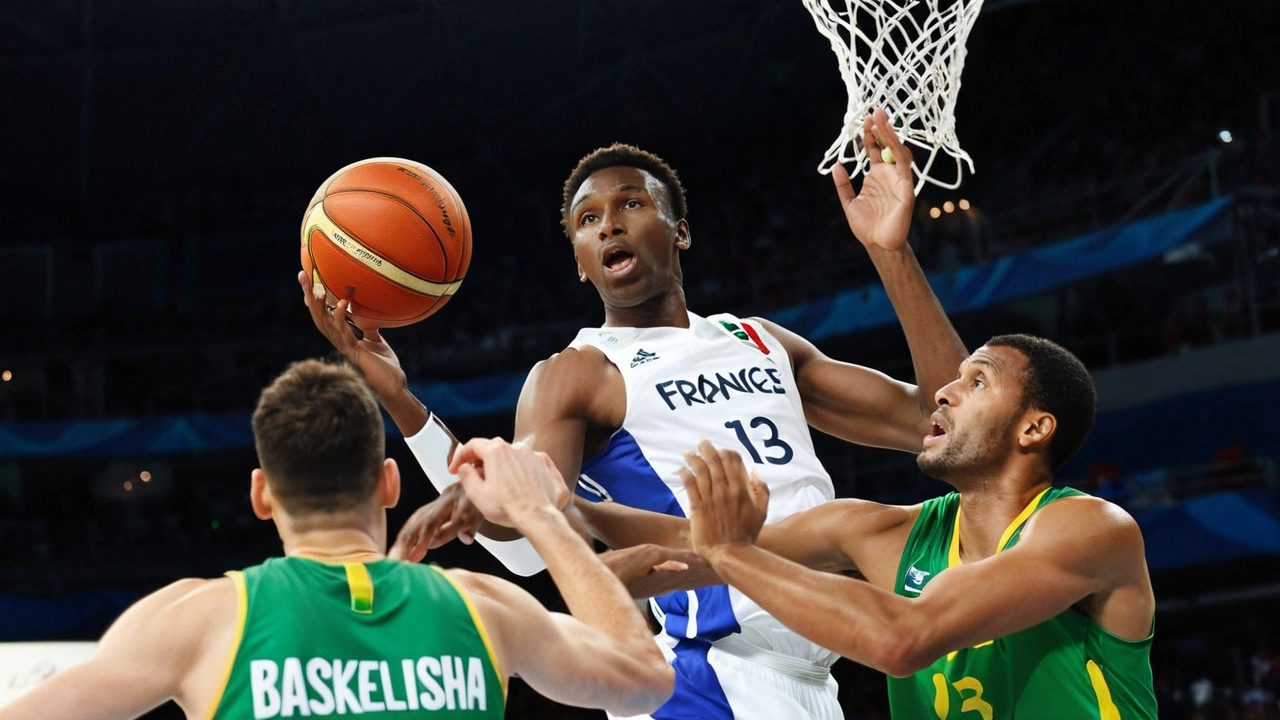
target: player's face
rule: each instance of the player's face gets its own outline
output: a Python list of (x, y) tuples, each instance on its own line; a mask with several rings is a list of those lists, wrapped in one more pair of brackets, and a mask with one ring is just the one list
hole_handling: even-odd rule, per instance
[(1022, 386), (1021, 376), (1027, 358), (1011, 348), (982, 346), (962, 363), (957, 379), (940, 389), (936, 396), (939, 407), (932, 417), (932, 433), (924, 438), (922, 451), (917, 459), (918, 466), (930, 476), (949, 481), (967, 477), (986, 477), (1001, 466), (1018, 447), (1014, 426), (1024, 413), (1021, 400)]
[(684, 220), (673, 217), (665, 187), (648, 172), (636, 168), (621, 166), (601, 169), (589, 176), (576, 193), (570, 208), (573, 247), (580, 274), (595, 286), (607, 307), (633, 307), (679, 287), (681, 280), (677, 251), (688, 246), (688, 227)]

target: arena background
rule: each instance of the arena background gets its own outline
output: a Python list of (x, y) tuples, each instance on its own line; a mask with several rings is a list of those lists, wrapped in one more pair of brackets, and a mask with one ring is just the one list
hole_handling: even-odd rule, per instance
[[(683, 259), (691, 310), (766, 315), (811, 336), (830, 354), (911, 380), (908, 353), (861, 248), (847, 231), (828, 180), (814, 169), (840, 125), (846, 100), (833, 55), (798, 0), (381, 1), (28, 0), (0, 5), (0, 211), (0, 289), (0, 641), (92, 640), (136, 597), (182, 576), (213, 576), (280, 552), (271, 526), (252, 519), (245, 492), (254, 462), (247, 417), (260, 387), (293, 360), (328, 352), (302, 307), (296, 282), (298, 226), (307, 198), (335, 168), (365, 157), (398, 154), (440, 169), (466, 199), (476, 235), (473, 267), (457, 298), (425, 324), (387, 333), (418, 389), (460, 435), (510, 435), (513, 400), (526, 369), (602, 318), (594, 291), (577, 283), (558, 217), (560, 184), (580, 155), (617, 139), (638, 144), (667, 157), (686, 181), (695, 246)], [(1163, 718), (1277, 717), (1276, 599), (1280, 592), (1280, 507), (1275, 474), (1280, 442), (1280, 11), (1273, 2), (989, 0), (972, 34), (955, 127), (978, 169), (957, 191), (924, 190), (911, 240), (969, 348), (996, 332), (1031, 331), (1060, 340), (1086, 360), (1099, 381), (1101, 412), (1094, 436), (1060, 478), (1122, 503), (1143, 525), (1159, 604), (1152, 658)], [(841, 495), (911, 503), (943, 491), (905, 456), (815, 438)], [(882, 676), (843, 660), (835, 668), (849, 718), (887, 718)], [(434, 495), (397, 436), (387, 448), (406, 471), (406, 492), (391, 527)], [(508, 717), (602, 717), (549, 704), (515, 683)], [(430, 557), (443, 564), (500, 571), (482, 550), (450, 545)], [(4, 693), (37, 681), (52, 660), (0, 678)], [(545, 576), (523, 582), (552, 606), (560, 602)], [(178, 717), (171, 704), (148, 717)]]

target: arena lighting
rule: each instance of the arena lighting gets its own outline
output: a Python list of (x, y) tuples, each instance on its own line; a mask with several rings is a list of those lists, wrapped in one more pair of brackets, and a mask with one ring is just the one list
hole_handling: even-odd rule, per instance
[(950, 201), (946, 201), (942, 207), (945, 213), (950, 213), (954, 212), (955, 208), (954, 203)]
[(958, 204), (959, 209), (964, 210), (969, 210), (971, 206), (967, 199), (961, 199)]
[(941, 210), (937, 207), (932, 207), (929, 212), (930, 217), (934, 219), (939, 218), (941, 214)]
[(0, 380), (7, 382), (12, 379), (13, 375), (12, 371), (5, 369), (0, 375)]
[(140, 472), (139, 477), (144, 483), (149, 483), (152, 478), (151, 472), (144, 470)]
[(1233, 136), (1231, 132), (1226, 129), (1222, 129), (1218, 134), (1218, 139), (1224, 144), (1230, 144), (1233, 140)]
[(123, 487), (126, 492), (133, 490), (133, 485), (132, 481), (127, 480), (123, 483)]

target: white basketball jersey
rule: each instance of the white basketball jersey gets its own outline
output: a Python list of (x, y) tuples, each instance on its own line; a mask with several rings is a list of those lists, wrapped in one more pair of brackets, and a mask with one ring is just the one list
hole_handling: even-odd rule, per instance
[[(735, 449), (770, 489), (768, 523), (834, 499), (833, 483), (816, 456), (789, 358), (781, 344), (758, 324), (724, 314), (703, 318), (690, 312), (690, 328), (583, 328), (570, 347), (598, 347), (619, 370), (625, 380), (627, 409), (622, 427), (614, 433), (604, 451), (583, 463), (577, 493), (590, 501), (613, 500), (625, 505), (687, 518), (689, 502), (677, 471), (684, 466), (683, 454), (705, 438), (717, 447)], [(792, 632), (739, 592), (723, 585), (667, 595), (652, 601), (670, 637), (710, 642), (734, 633), (756, 647), (828, 666), (838, 656)]]

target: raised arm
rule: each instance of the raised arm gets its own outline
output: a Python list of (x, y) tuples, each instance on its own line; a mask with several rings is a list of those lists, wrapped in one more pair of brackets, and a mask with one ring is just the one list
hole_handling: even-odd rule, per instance
[(0, 720), (112, 720), (138, 717), (170, 699), (176, 699), (190, 717), (203, 716), (213, 699), (215, 676), (224, 670), (233, 630), (235, 591), (231, 579), (205, 580), (180, 580), (141, 599), (122, 614), (105, 633), (89, 659), (46, 680), (10, 704), (0, 708)]
[(1067, 498), (1040, 510), (1025, 527), (1018, 545), (989, 558), (949, 569), (930, 582), (918, 598), (905, 598), (877, 585), (810, 570), (752, 544), (760, 518), (744, 476), (706, 462), (686, 479), (692, 510), (692, 538), (695, 549), (724, 580), (747, 595), (796, 632), (844, 656), (896, 676), (905, 676), (927, 666), (943, 654), (1028, 628), (1086, 600), (1090, 616), (1115, 635), (1136, 640), (1147, 636), (1154, 609), (1139, 531), (1134, 521), (1116, 507), (1095, 498)]
[(521, 677), (543, 695), (567, 704), (602, 708), (620, 715), (647, 713), (657, 708), (671, 693), (674, 677), (636, 608), (619, 582), (574, 531), (555, 506), (567, 498), (567, 487), (547, 456), (497, 440), (473, 440), (461, 448), (455, 462), (464, 488), (489, 519), (518, 528), (546, 560), (549, 571), (572, 616), (550, 613), (520, 588), (495, 578), (459, 572), (460, 579), (479, 596), (477, 607), (494, 637), (503, 672)]
[(317, 297), (312, 279), (304, 272), (299, 272), (298, 279), (304, 295), (304, 299), (313, 322), (330, 343), (353, 365), (359, 369), (385, 409), (405, 437), (413, 436), (423, 429), (430, 415), (429, 409), (410, 392), (406, 376), (394, 351), (382, 338), (376, 329), (356, 333), (348, 322), (347, 301), (341, 299), (331, 311), (327, 308), (323, 294)]
[[(765, 326), (783, 342), (793, 358), (795, 371), (810, 423), (817, 429), (856, 443), (919, 452), (922, 439), (929, 427), (928, 417), (936, 408), (934, 393), (955, 377), (956, 369), (968, 354), (927, 281), (907, 239), (915, 199), (911, 173), (911, 152), (898, 138), (883, 110), (878, 110), (864, 122), (863, 141), (872, 163), (859, 194), (854, 190), (848, 174), (842, 166), (833, 166), (832, 177), (850, 229), (868, 251), (903, 329), (911, 353), (917, 386), (894, 381), (881, 373), (829, 359), (808, 342), (767, 322)], [(896, 162), (886, 164), (881, 158), (881, 147), (890, 149)]]

